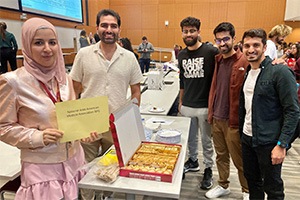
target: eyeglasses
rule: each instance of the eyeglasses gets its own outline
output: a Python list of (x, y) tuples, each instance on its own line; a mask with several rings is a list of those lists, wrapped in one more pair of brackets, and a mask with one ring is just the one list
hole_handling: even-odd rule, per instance
[(192, 34), (198, 31), (197, 29), (192, 29), (188, 30), (183, 30), (182, 33), (185, 34), (191, 33)]
[(229, 36), (227, 36), (223, 38), (217, 38), (214, 40), (217, 45), (221, 44), (222, 40), (225, 44), (226, 43), (231, 39)]

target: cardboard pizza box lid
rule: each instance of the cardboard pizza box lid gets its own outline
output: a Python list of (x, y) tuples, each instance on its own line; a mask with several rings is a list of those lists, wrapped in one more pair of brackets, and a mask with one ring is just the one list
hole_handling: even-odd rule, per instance
[(142, 141), (145, 141), (145, 135), (139, 108), (134, 102), (135, 101), (130, 101), (125, 105), (111, 114), (110, 117), (110, 124), (112, 135), (118, 158), (119, 162), (119, 166), (121, 167), (125, 166), (141, 144)]

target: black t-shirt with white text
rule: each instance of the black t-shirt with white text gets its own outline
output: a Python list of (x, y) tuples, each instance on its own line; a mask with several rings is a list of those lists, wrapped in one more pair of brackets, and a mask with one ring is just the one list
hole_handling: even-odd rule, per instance
[(184, 89), (184, 92), (182, 100), (182, 105), (195, 108), (208, 108), (208, 100), (210, 88), (215, 66), (215, 55), (218, 54), (218, 49), (210, 44), (203, 43), (197, 50), (191, 51), (186, 48), (181, 51), (178, 56), (178, 63), (180, 71), (180, 89)]

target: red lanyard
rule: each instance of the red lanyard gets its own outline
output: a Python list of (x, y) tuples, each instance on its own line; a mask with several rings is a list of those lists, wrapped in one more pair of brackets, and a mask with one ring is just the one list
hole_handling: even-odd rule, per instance
[(61, 102), (61, 100), (59, 88), (59, 84), (57, 82), (57, 89), (56, 98), (55, 98), (43, 82), (39, 81), (41, 85), (47, 94), (50, 99), (51, 99), (54, 104), (57, 102)]

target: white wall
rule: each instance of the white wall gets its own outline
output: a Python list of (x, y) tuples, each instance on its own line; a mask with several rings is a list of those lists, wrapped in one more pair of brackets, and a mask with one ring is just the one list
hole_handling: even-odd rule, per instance
[[(62, 48), (74, 48), (73, 38), (76, 37), (77, 44), (80, 36), (80, 29), (71, 28), (57, 27), (56, 25), (56, 30), (58, 34), (59, 41), (60, 43)], [(23, 48), (22, 47), (21, 38), (21, 28), (24, 22), (23, 21), (19, 21), (6, 19), (1, 19), (1, 21), (4, 21), (7, 25), (7, 30), (15, 35), (18, 45), (19, 49)], [(76, 45), (79, 47), (79, 44)]]
[(300, 0), (286, 0), (286, 5), (285, 16), (284, 20), (287, 21), (300, 21)]
[(19, 7), (18, 0), (1, 0), (1, 4), (0, 6), (7, 8), (18, 10), (19, 10)]

